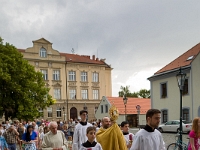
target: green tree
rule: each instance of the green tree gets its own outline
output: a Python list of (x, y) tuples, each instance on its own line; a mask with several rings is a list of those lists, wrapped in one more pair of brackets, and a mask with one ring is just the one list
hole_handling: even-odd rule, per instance
[(126, 87), (122, 86), (120, 88), (121, 91), (119, 91), (119, 97), (123, 97), (125, 94), (128, 98), (128, 96), (130, 92), (129, 87), (131, 86), (124, 86)]
[(150, 98), (150, 90), (142, 89), (138, 92), (139, 97), (144, 98)]
[(33, 66), (30, 65), (27, 60), (23, 59), (23, 56), (14, 46), (7, 43), (4, 44), (2, 38), (0, 38), (0, 115), (5, 115), (5, 119), (11, 118), (26, 119), (26, 120), (36, 118), (41, 115), (38, 110), (39, 108), (43, 109), (50, 105), (51, 105), (55, 102), (49, 94), (48, 95), (49, 89), (45, 85), (41, 72), (36, 72)]
[(138, 92), (132, 92), (134, 93), (130, 93), (128, 97), (131, 97), (138, 98), (139, 94)]

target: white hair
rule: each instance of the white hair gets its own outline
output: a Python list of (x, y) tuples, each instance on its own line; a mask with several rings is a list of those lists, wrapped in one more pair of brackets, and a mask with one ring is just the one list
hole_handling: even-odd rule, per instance
[(57, 125), (58, 126), (57, 122), (53, 121), (51, 121), (48, 125), (49, 129), (52, 125)]

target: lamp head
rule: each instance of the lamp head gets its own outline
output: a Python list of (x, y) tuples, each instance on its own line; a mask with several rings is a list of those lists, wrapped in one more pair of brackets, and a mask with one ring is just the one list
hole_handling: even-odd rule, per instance
[(63, 106), (62, 110), (63, 108), (63, 111), (65, 111), (65, 107)]
[(176, 76), (178, 84), (178, 86), (180, 90), (183, 90), (185, 79), (186, 78), (186, 74), (182, 72), (182, 70), (180, 67), (179, 72)]
[(127, 103), (128, 98), (127, 98), (125, 94), (123, 98), (124, 105), (128, 104)]

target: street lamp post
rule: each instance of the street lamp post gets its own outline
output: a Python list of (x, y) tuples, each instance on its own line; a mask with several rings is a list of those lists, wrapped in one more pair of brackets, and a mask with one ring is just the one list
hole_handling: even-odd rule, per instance
[(182, 70), (180, 67), (179, 72), (176, 76), (178, 84), (178, 85), (180, 92), (180, 131), (179, 129), (180, 136), (180, 140), (182, 143), (182, 94), (185, 80), (186, 74), (182, 72)]
[(64, 122), (65, 120), (65, 114), (66, 116), (65, 111), (65, 107), (63, 105), (63, 109), (62, 107), (64, 114)]
[(140, 110), (141, 106), (139, 105), (136, 106), (137, 112), (137, 118), (138, 122), (137, 123), (138, 125), (137, 126), (139, 127), (139, 120)]
[(125, 108), (125, 121), (127, 121), (126, 116), (126, 106), (128, 98), (127, 99), (126, 95), (124, 95), (123, 100)]
[[(85, 101), (83, 109), (87, 111), (87, 106)], [(88, 114), (86, 117), (86, 121), (88, 121)]]

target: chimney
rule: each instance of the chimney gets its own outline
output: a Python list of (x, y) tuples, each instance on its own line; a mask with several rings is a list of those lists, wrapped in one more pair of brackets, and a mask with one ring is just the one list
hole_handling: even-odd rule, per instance
[(105, 62), (106, 59), (102, 59), (99, 61)]
[(92, 55), (92, 59), (95, 60), (95, 55)]
[(99, 61), (99, 58), (96, 58), (96, 61)]

